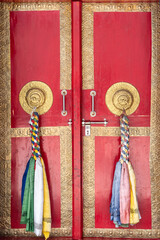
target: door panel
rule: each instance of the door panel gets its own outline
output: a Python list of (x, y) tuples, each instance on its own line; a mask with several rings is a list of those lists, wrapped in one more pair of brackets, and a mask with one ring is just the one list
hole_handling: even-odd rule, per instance
[[(28, 127), (28, 114), (21, 108), (19, 100), (19, 95), (20, 91), (25, 84), (31, 81), (41, 81), (47, 84), (51, 88), (53, 95), (53, 104), (50, 110), (46, 114), (41, 116), (40, 121), (40, 126), (54, 126), (67, 125), (66, 117), (61, 116), (62, 106), (62, 100), (61, 89), (65, 89), (68, 90), (67, 95), (67, 119), (71, 118), (71, 51), (70, 43), (67, 39), (67, 37), (71, 37), (67, 31), (71, 30), (70, 21), (64, 23), (61, 16), (61, 27), (60, 24), (60, 15), (69, 9), (59, 10), (60, 6), (57, 4), (57, 10), (51, 11), (10, 11), (11, 41), (11, 89), (12, 87), (11, 96), (11, 125), (13, 128), (22, 127)], [(63, 54), (64, 48), (68, 48), (68, 55)], [(66, 28), (65, 31), (59, 30)], [(54, 24), (54, 27), (51, 25)]]
[[(84, 38), (83, 51), (84, 57), (83, 62), (84, 66), (83, 75), (84, 75), (83, 80), (84, 89), (94, 89), (96, 92), (95, 106), (97, 114), (94, 121), (99, 120), (107, 117), (108, 122), (108, 126), (119, 126), (119, 117), (115, 117), (106, 106), (105, 101), (105, 96), (106, 92), (110, 86), (117, 82), (128, 82), (134, 85), (137, 89), (140, 95), (141, 100), (138, 108), (130, 117), (130, 126), (140, 126), (138, 127), (146, 126), (146, 127), (150, 126), (150, 107), (151, 85), (151, 12), (108, 12), (109, 10), (105, 9), (105, 5), (99, 4), (100, 6), (104, 6), (104, 12), (98, 9), (98, 5), (94, 4), (90, 5), (85, 4), (83, 9), (84, 13), (84, 18), (88, 18), (84, 24), (84, 29), (83, 40)], [(83, 119), (90, 119), (90, 111), (88, 109), (88, 105), (90, 105), (90, 91), (84, 91), (83, 106)], [(91, 58), (89, 63), (92, 67), (89, 73), (87, 68), (86, 63), (89, 58)], [(91, 11), (93, 13), (87, 16), (87, 11)], [(86, 42), (86, 37), (89, 40)], [(89, 77), (90, 82), (87, 81)], [(92, 79), (88, 76), (91, 75)], [(92, 40), (92, 44), (88, 44), (91, 42)]]
[(104, 100), (107, 89), (116, 82), (128, 82), (134, 85), (139, 92), (141, 100), (137, 111), (132, 114), (130, 118), (130, 126), (150, 126), (150, 109), (151, 75), (151, 13), (149, 12), (109, 12), (94, 12), (94, 84), (94, 88), (97, 93), (97, 116), (107, 116), (109, 122), (109, 126), (119, 126), (118, 116), (115, 123), (115, 117), (106, 107)]
[[(118, 137), (99, 136), (95, 136), (95, 228), (116, 228), (112, 221), (110, 221), (110, 212), (109, 214), (111, 196), (111, 192), (114, 172), (116, 163), (119, 159), (120, 147), (120, 138)], [(149, 159), (149, 151), (150, 139), (148, 136), (144, 137), (137, 137), (132, 136), (130, 139), (130, 159), (132, 163), (136, 176), (136, 183), (137, 195), (139, 206), (140, 211), (142, 218), (139, 223), (130, 228), (137, 229), (151, 229), (151, 193), (150, 182)]]
[[(50, 192), (51, 208), (52, 216), (54, 216), (52, 219), (52, 228), (61, 228), (61, 194), (60, 161), (60, 136), (44, 136), (40, 138), (41, 143), (41, 152), (43, 156), (45, 161), (46, 173), (48, 177), (48, 181)], [(27, 163), (29, 158), (30, 158), (31, 142), (29, 137), (17, 137), (12, 139), (11, 146), (12, 152), (11, 157), (12, 155), (11, 170), (12, 168), (11, 175), (11, 194), (12, 192), (11, 199), (11, 228), (25, 228), (25, 225), (20, 224), (21, 212), (21, 197), (21, 185), (23, 174), (25, 170), (25, 163)]]
[[(22, 178), (27, 162), (31, 155), (31, 143), (29, 125), (30, 115), (25, 112), (20, 105), (19, 94), (23, 86), (30, 82), (30, 88), (34, 90), (31, 81), (38, 81), (46, 83), (50, 88), (53, 94), (53, 104), (47, 113), (40, 115), (40, 139), (41, 151), (45, 164), (50, 193), (52, 222), (52, 236), (71, 236), (72, 220), (72, 150), (71, 127), (68, 126), (68, 120), (71, 116), (72, 109), (71, 102), (71, 3), (26, 3), (24, 4), (0, 3), (1, 12), (0, 17), (2, 38), (1, 42), (2, 52), (2, 67), (0, 71), (2, 82), (1, 88), (4, 95), (2, 103), (3, 107), (2, 123), (4, 141), (2, 141), (5, 151), (0, 153), (2, 157), (0, 184), (4, 187), (1, 192), (1, 218), (0, 222), (1, 230), (1, 235), (6, 234), (20, 236), (26, 235), (31, 236), (35, 234), (25, 232), (25, 226), (20, 224), (21, 210), (21, 188)], [(62, 88), (67, 90), (66, 103), (67, 116), (62, 116), (62, 96), (61, 92)]]
[[(152, 173), (154, 164), (156, 160), (152, 155), (153, 147), (151, 141), (157, 137), (149, 132), (158, 127), (153, 119), (153, 110), (155, 106), (153, 92), (155, 92), (156, 78), (153, 74), (156, 64), (154, 52), (156, 41), (155, 26), (157, 14), (155, 9), (156, 5), (133, 3), (135, 4), (83, 3), (82, 8), (82, 52), (83, 96), (82, 103), (84, 107), (82, 110), (82, 118), (88, 121), (103, 121), (105, 117), (108, 121), (106, 128), (102, 125), (99, 127), (91, 124), (91, 135), (86, 137), (83, 130), (83, 216), (84, 236), (89, 237), (139, 237), (158, 236), (159, 225), (156, 219), (156, 214), (153, 209), (157, 206), (158, 202), (151, 201), (155, 193), (154, 186), (154, 179)], [(110, 220), (110, 216), (109, 209), (111, 198), (113, 177), (116, 163), (119, 159), (120, 153), (120, 140), (119, 117), (110, 112), (105, 103), (105, 95), (107, 91), (113, 84), (119, 82), (126, 82), (130, 83), (136, 87), (140, 95), (140, 104), (136, 111), (129, 116), (130, 134), (130, 159), (135, 171), (137, 187), (137, 194), (140, 211), (142, 218), (139, 223), (126, 229), (124, 228), (115, 229), (114, 225)], [(96, 116), (91, 118), (90, 114), (92, 101), (90, 94), (91, 90), (95, 90), (96, 94), (94, 102), (95, 106)]]

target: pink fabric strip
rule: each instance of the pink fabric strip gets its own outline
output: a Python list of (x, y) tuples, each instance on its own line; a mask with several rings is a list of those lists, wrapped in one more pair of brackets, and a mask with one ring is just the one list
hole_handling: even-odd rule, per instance
[(120, 219), (122, 224), (129, 224), (130, 220), (130, 189), (129, 174), (127, 164), (124, 162), (123, 161), (122, 168), (121, 176), (120, 189)]

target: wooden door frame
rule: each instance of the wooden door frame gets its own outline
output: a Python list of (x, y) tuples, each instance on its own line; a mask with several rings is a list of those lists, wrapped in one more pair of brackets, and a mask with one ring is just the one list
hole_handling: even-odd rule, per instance
[(82, 83), (82, 78), (81, 55), (81, 26), (82, 4), (80, 1), (72, 1), (72, 107), (72, 164), (72, 187), (73, 185), (72, 191), (73, 195), (72, 210), (72, 239), (82, 239), (83, 226), (82, 199), (82, 125), (81, 121), (82, 121), (81, 105)]
[[(72, 94), (73, 106), (74, 106), (72, 114), (72, 134), (73, 140), (72, 145), (73, 149), (72, 162), (72, 167), (73, 167), (72, 171), (73, 191), (72, 190), (73, 195), (72, 226), (72, 239), (82, 239), (83, 234), (83, 216), (82, 185), (82, 130), (82, 126), (81, 122), (82, 118), (81, 109), (81, 104), (82, 82), (82, 63), (81, 58), (82, 60), (81, 41), (81, 28), (82, 20), (81, 22), (82, 8), (82, 2), (87, 2), (87, 0), (77, 1), (71, 0), (72, 10)], [(17, 0), (5, 0), (1, 2), (20, 2)], [(35, 2), (37, 1), (29, 0), (27, 2)], [(39, 2), (47, 2), (47, 0), (42, 0)], [(159, 132), (158, 129), (159, 129), (157, 126), (157, 133)], [(25, 2), (27, 1), (22, 0), (21, 2)], [(115, 0), (112, 2), (119, 2)], [(159, 120), (158, 116), (156, 120)], [(157, 144), (158, 142), (158, 136), (157, 138)], [(127, 2), (132, 2), (131, 0)], [(88, 2), (92, 2), (90, 1), (88, 0)], [(93, 2), (97, 2), (95, 1), (93, 0)], [(157, 2), (157, 0), (154, 1)]]
[[(73, 168), (72, 171), (73, 188), (72, 193), (73, 193), (72, 216), (72, 239), (83, 239), (83, 215), (82, 180), (82, 134), (81, 136), (82, 131), (81, 120), (82, 120), (81, 105), (82, 77), (82, 69), (81, 65), (82, 55), (81, 43), (82, 15), (82, 4), (89, 2), (90, 3), (98, 3), (107, 2), (118, 3), (122, 1), (115, 0), (111, 1), (107, 0), (103, 1), (91, 0), (82, 0), (76, 1), (72, 0), (72, 10), (72, 97), (73, 103), (72, 101), (73, 106), (72, 119), (72, 152), (73, 150), (72, 163)], [(133, 3), (136, 1), (130, 1), (124, 0), (123, 3)], [(157, 0), (153, 0), (147, 1), (144, 0), (143, 3), (148, 2), (158, 2)], [(137, 0), (136, 3), (141, 3), (142, 1)]]

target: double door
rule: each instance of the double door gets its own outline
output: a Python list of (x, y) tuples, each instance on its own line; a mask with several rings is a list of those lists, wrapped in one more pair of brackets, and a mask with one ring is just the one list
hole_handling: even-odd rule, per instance
[[(158, 85), (158, 39), (158, 5), (146, 3), (122, 3), (83, 3), (74, 1), (62, 3), (1, 3), (2, 41), (2, 64), (1, 73), (3, 94), (2, 119), (3, 140), (1, 144), (2, 172), (0, 181), (2, 188), (1, 218), (2, 234), (25, 235), (24, 225), (20, 225), (21, 207), (21, 181), (24, 170), (31, 153), (31, 142), (28, 123), (32, 109), (35, 105), (40, 114), (40, 132), (41, 152), (45, 163), (50, 193), (52, 220), (52, 235), (72, 237), (77, 240), (83, 237), (136, 237), (147, 238), (151, 236), (158, 238), (160, 226), (158, 221), (159, 191), (158, 185), (160, 180), (158, 173), (159, 165), (158, 158), (158, 141), (159, 126), (157, 122), (157, 104), (159, 97), (157, 93)], [(122, 83), (122, 88), (117, 90), (123, 90), (123, 83), (129, 83), (136, 89), (139, 95), (139, 105), (133, 113), (129, 115), (130, 125), (130, 160), (134, 168), (137, 184), (137, 197), (142, 218), (137, 225), (127, 228), (116, 229), (110, 218), (109, 208), (111, 198), (114, 170), (120, 154), (120, 136), (119, 117), (109, 107), (110, 103), (115, 105), (112, 97), (107, 100), (106, 95), (109, 89), (116, 83)]]

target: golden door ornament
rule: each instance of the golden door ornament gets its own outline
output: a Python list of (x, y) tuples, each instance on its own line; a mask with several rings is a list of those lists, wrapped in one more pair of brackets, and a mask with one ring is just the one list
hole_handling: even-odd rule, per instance
[(123, 110), (125, 110), (127, 115), (129, 115), (136, 111), (137, 107), (138, 108), (140, 101), (140, 97), (138, 91), (132, 84), (125, 82), (119, 82), (117, 83), (116, 83), (111, 86), (106, 93), (105, 100), (105, 102), (107, 106), (112, 113), (117, 115), (120, 116), (123, 112)]
[(39, 115), (41, 115), (47, 112), (51, 107), (53, 103), (53, 95), (51, 90), (49, 86), (46, 84), (42, 82), (38, 81), (32, 81), (28, 83), (21, 89), (19, 96), (19, 99), (21, 106), (25, 112), (29, 113), (30, 114), (35, 107)]

